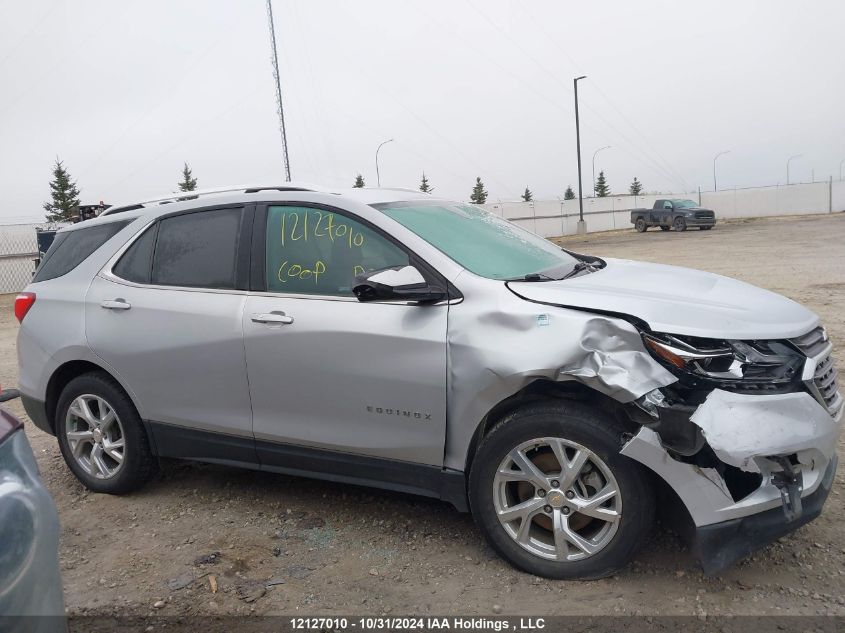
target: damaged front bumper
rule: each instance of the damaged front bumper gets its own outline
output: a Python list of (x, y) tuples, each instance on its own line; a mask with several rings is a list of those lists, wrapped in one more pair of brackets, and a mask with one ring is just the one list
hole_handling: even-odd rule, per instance
[(838, 461), (836, 456), (830, 461), (814, 492), (810, 493), (802, 499), (802, 514), (788, 522), (780, 508), (773, 508), (748, 516), (714, 524), (697, 527), (692, 540), (692, 550), (706, 574), (716, 574), (760, 548), (812, 521), (819, 516), (830, 492), (834, 478)]
[[(836, 446), (841, 429), (843, 410), (841, 406), (833, 415), (807, 392), (764, 395), (739, 394), (715, 389), (690, 417), (690, 422), (698, 427), (716, 462), (712, 467), (704, 467), (667, 451), (659, 433), (645, 426), (623, 446), (621, 453), (642, 463), (657, 473), (673, 489), (685, 506), (695, 526), (693, 549), (707, 573), (716, 573), (758, 548), (814, 519), (820, 512), (836, 470)], [(756, 486), (739, 491), (726, 476), (730, 472), (757, 476)]]

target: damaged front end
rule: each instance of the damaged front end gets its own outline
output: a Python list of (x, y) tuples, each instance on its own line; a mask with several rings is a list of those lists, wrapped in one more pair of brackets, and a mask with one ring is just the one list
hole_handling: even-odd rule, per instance
[(721, 341), (643, 332), (643, 342), (656, 361), (675, 375), (677, 382), (648, 392), (626, 407), (630, 418), (643, 426), (622, 448), (621, 453), (648, 466), (664, 479), (685, 504), (695, 526), (693, 548), (707, 573), (716, 573), (756, 549), (814, 519), (820, 513), (834, 477), (837, 459), (835, 449), (841, 427), (842, 399), (837, 390), (830, 345), (823, 329), (818, 327), (800, 338), (788, 340)]

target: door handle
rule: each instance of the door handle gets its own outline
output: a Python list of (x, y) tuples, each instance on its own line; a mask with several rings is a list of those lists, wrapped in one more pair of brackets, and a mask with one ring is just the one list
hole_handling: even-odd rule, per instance
[(105, 300), (101, 302), (101, 307), (105, 309), (116, 310), (127, 310), (131, 308), (131, 304), (122, 299), (117, 299), (113, 300)]
[(269, 313), (252, 314), (251, 319), (252, 321), (257, 323), (274, 324), (291, 324), (294, 322), (294, 318), (285, 314), (284, 312), (271, 312)]

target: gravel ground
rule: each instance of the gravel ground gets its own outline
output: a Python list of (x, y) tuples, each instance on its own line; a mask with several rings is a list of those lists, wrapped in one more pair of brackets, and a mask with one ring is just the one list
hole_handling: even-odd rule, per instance
[[(845, 517), (842, 467), (823, 516), (716, 578), (706, 578), (674, 535), (658, 526), (632, 565), (611, 578), (590, 582), (549, 581), (516, 571), (492, 554), (470, 518), (441, 502), (383, 491), (198, 464), (166, 462), (159, 477), (137, 494), (117, 497), (87, 493), (65, 467), (54, 439), (29, 424), (18, 400), (5, 405), (23, 419), (45, 481), (58, 506), (61, 522), (61, 563), (67, 607), (72, 614), (188, 615), (193, 614), (512, 614), (516, 615), (701, 614), (845, 614)], [(625, 231), (559, 240), (570, 249), (594, 254), (683, 265), (730, 275), (789, 296), (819, 312), (838, 348), (845, 346), (845, 215), (834, 215), (722, 223), (711, 232)], [(15, 322), (11, 309), (12, 295), (0, 297), (0, 384), (16, 385)]]

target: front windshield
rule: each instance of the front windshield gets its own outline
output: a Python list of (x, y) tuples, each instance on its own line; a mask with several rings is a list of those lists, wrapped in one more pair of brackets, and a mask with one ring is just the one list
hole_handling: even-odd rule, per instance
[(674, 208), (694, 208), (699, 207), (697, 203), (691, 200), (687, 199), (675, 199), (672, 200)]
[(476, 206), (468, 204), (443, 201), (409, 201), (377, 204), (373, 206), (415, 233), (465, 268), (478, 275), (493, 279), (519, 279), (534, 275), (557, 279), (573, 270), (577, 260), (550, 242)]

